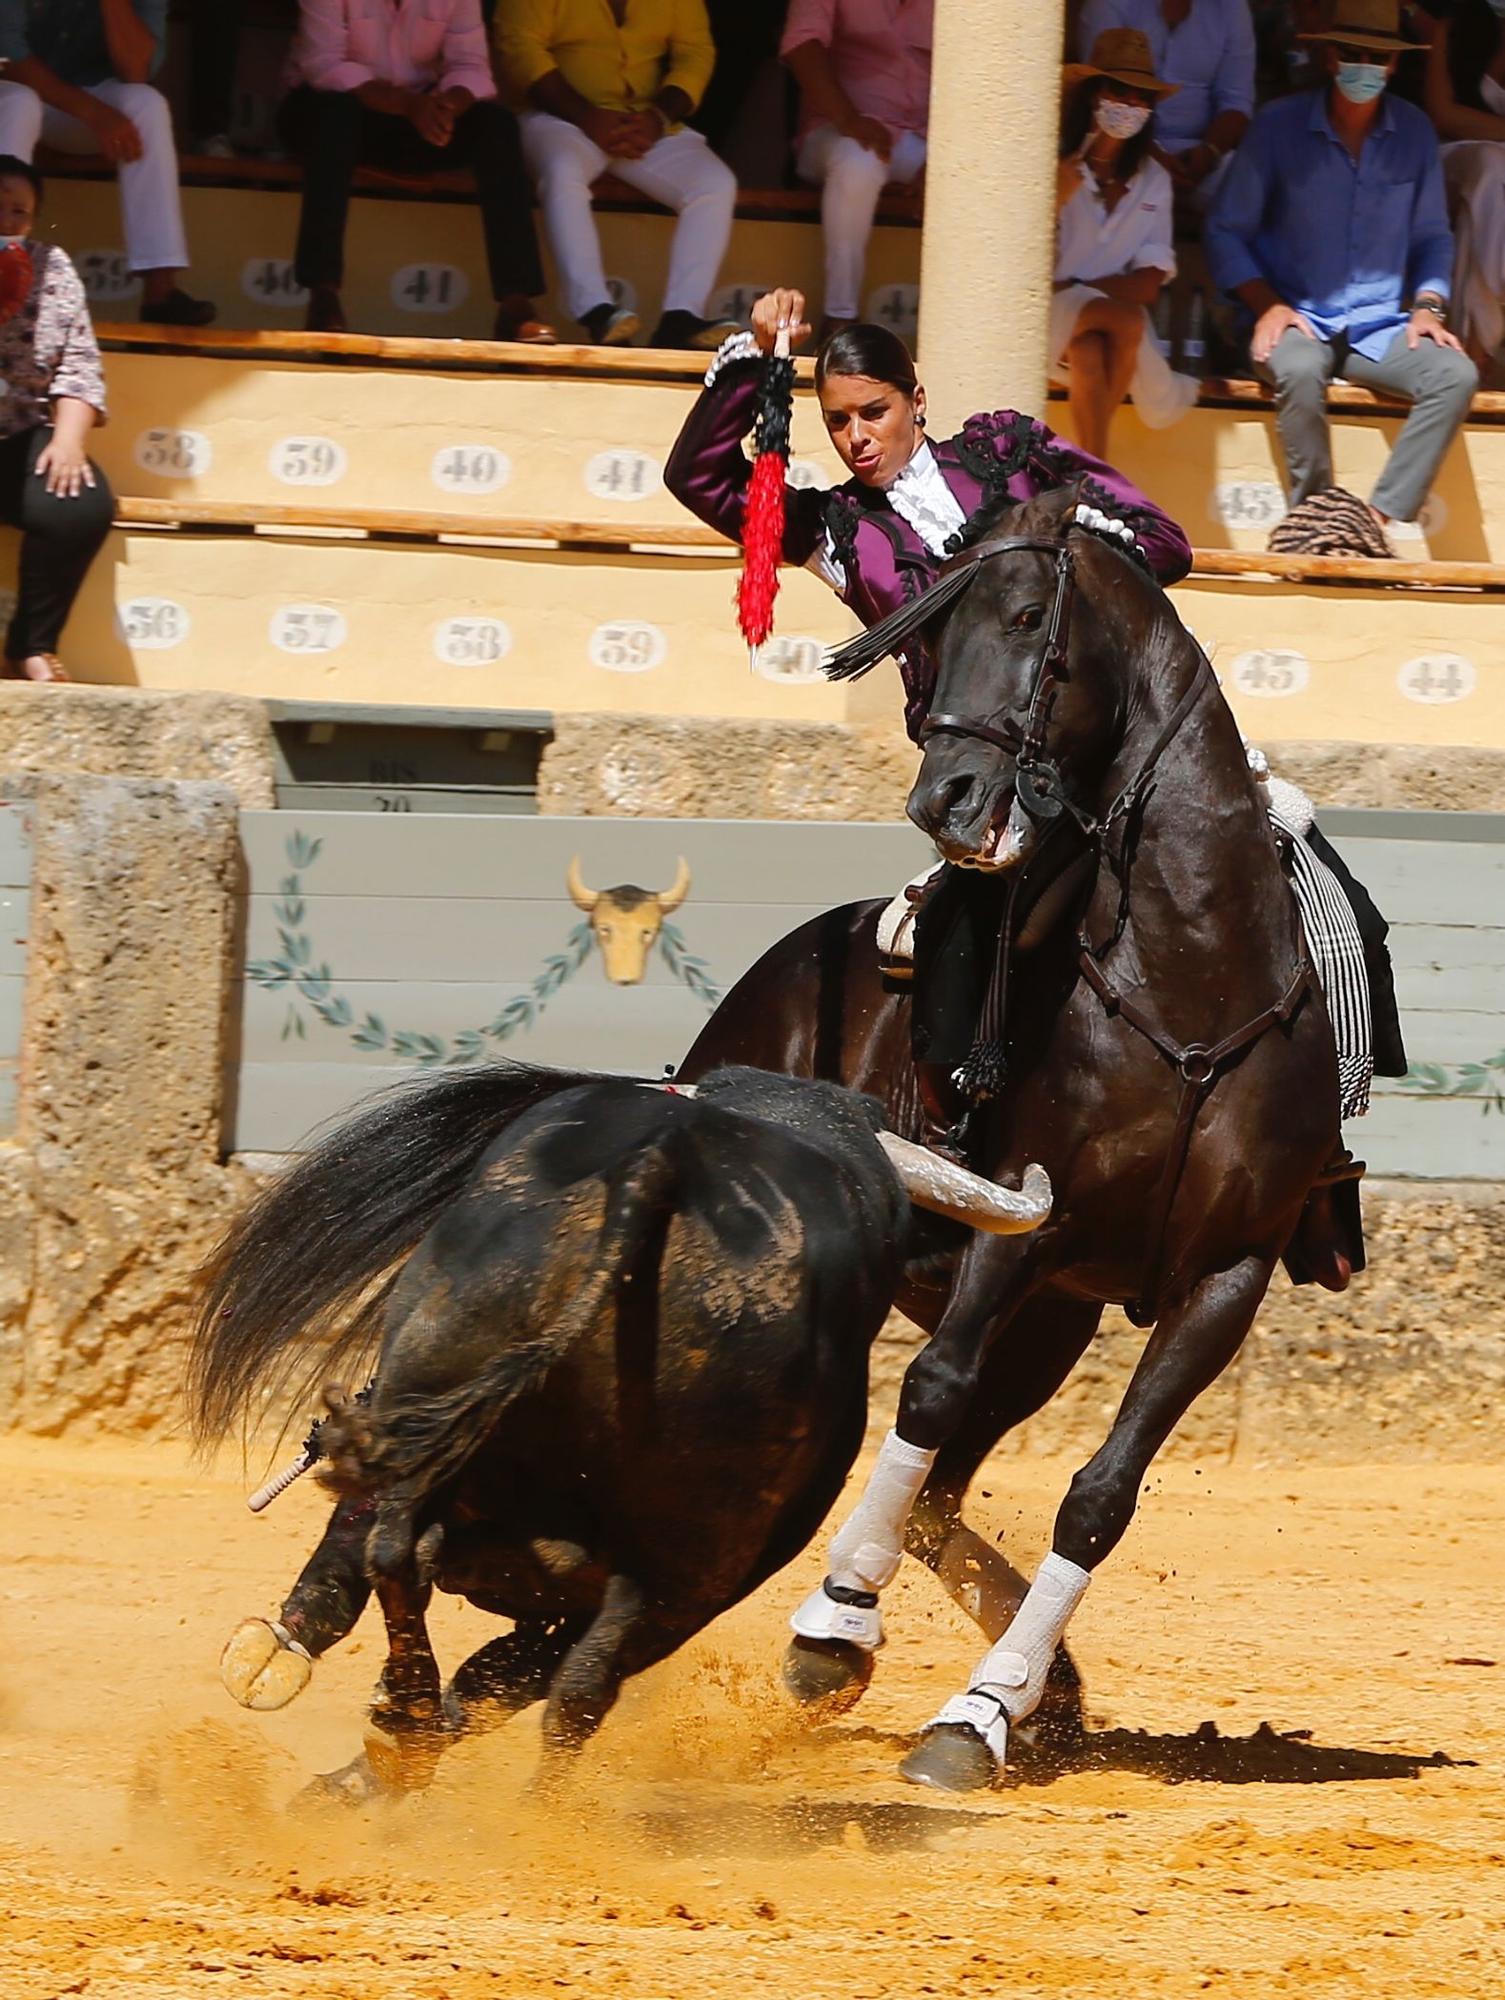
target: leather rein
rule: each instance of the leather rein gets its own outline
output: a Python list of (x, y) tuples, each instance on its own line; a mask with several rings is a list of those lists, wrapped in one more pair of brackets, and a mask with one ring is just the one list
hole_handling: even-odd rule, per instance
[[(1143, 806), (1160, 760), (1215, 677), (1200, 648), (1197, 668), (1135, 773), (1100, 816), (1093, 816), (1073, 800), (1064, 786), (1058, 764), (1047, 755), (1050, 722), (1061, 685), (1067, 678), (1072, 613), (1076, 592), (1075, 557), (1066, 537), (1018, 536), (991, 543), (973, 556), (973, 568), (1000, 555), (1027, 552), (1049, 555), (1055, 565), (1054, 592), (1022, 727), (1012, 718), (985, 720), (945, 711), (928, 716), (918, 735), (922, 746), (941, 733), (969, 737), (995, 746), (1016, 758), (1015, 798), (1027, 816), (1045, 826), (1068, 814), (1100, 857), (1107, 855), (1107, 836), (1120, 819), (1129, 823)], [(1110, 936), (1096, 949), (1081, 926), (1077, 933), (1079, 971), (1110, 1017), (1119, 1017), (1172, 1065), (1181, 1083), (1173, 1135), (1155, 1192), (1145, 1269), (1138, 1296), (1124, 1306), (1134, 1324), (1150, 1325), (1157, 1316), (1166, 1236), (1200, 1108), (1222, 1074), (1272, 1027), (1290, 1023), (1317, 980), (1304, 940), (1293, 975), (1276, 1001), (1218, 1042), (1182, 1044), (1167, 1033), (1141, 1005), (1113, 982), (1101, 962), (1123, 931), (1128, 912), (1131, 826), (1127, 826), (1115, 872), (1121, 885), (1118, 919)], [(1006, 917), (992, 991), (985, 1005), (1001, 1026), (1011, 923)]]

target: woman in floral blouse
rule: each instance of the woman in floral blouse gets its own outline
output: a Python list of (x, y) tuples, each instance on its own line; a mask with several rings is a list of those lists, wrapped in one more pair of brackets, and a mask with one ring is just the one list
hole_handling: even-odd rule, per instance
[(33, 236), (42, 183), (32, 168), (17, 158), (0, 155), (0, 520), (23, 529), (17, 602), (5, 643), (5, 677), (47, 682), (68, 679), (56, 654), (62, 631), (91, 563), (109, 532), (114, 503), (108, 483), (85, 453), (89, 432), (106, 417), (100, 358), (81, 281), (64, 251)]

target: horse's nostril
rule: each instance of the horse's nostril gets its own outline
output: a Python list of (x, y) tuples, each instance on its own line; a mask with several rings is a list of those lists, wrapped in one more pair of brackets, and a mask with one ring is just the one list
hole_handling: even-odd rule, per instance
[(951, 817), (970, 800), (976, 784), (975, 778), (971, 774), (959, 773), (948, 779), (938, 790), (937, 804), (943, 817)]

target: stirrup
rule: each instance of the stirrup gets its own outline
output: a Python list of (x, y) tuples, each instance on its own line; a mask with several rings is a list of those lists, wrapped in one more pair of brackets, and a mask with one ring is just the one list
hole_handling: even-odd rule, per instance
[(1367, 1163), (1357, 1158), (1341, 1143), (1313, 1181), (1313, 1188), (1328, 1187), (1348, 1181), (1356, 1181), (1363, 1178), (1367, 1170)]

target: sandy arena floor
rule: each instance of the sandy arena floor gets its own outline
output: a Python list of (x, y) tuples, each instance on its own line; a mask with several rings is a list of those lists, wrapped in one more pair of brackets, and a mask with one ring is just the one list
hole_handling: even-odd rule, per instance
[[(534, 1717), (454, 1753), (430, 1795), (369, 1819), (287, 1813), (303, 1779), (350, 1756), (380, 1648), (374, 1623), (322, 1664), (300, 1702), (275, 1717), (240, 1712), (218, 1687), (217, 1651), (239, 1616), (273, 1608), (313, 1538), (322, 1500), (309, 1481), (257, 1522), (242, 1509), (239, 1479), (193, 1476), (173, 1450), (0, 1444), (0, 1790), (0, 2000), (166, 2000), (238, 1992), (276, 2000), (470, 2000), (601, 1994), (644, 2000), (873, 2000), (874, 1995), (1235, 1996), (1505, 1996), (1505, 1563), (1500, 1556), (1505, 1470), (1265, 1471), (1176, 1465), (1157, 1475), (1136, 1527), (1087, 1600), (1074, 1633), (1097, 1729), (1091, 1761), (1066, 1773), (956, 1804), (895, 1781), (901, 1738), (964, 1679), (978, 1641), (927, 1576), (910, 1567), (893, 1597), (893, 1641), (861, 1709), (813, 1736), (795, 1727), (773, 1682), (785, 1608), (819, 1571), (812, 1557), (629, 1693), (602, 1733), (567, 1808), (547, 1811), (522, 1795), (537, 1749)], [(1067, 1469), (1013, 1461), (983, 1480), (974, 1517), (1034, 1560)], [(495, 1628), (477, 1611), (443, 1604), (433, 1628), (446, 1667)]]

